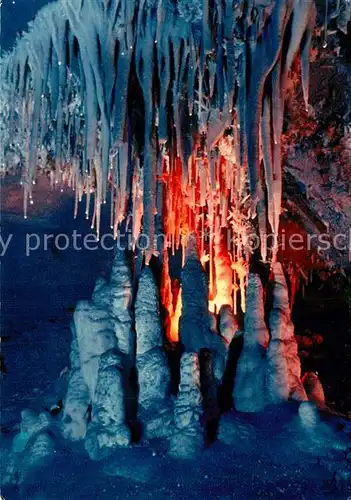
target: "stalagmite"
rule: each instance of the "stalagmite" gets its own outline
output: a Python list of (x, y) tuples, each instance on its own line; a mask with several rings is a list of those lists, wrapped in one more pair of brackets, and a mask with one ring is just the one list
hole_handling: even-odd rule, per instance
[(137, 356), (142, 355), (156, 347), (162, 347), (163, 343), (163, 337), (160, 316), (160, 312), (159, 295), (153, 274), (150, 268), (145, 268), (143, 271), (139, 281), (137, 295), (135, 303), (135, 321), (137, 336)]
[(196, 238), (196, 236), (191, 236), (188, 242), (187, 255), (185, 265), (182, 270), (181, 280), (182, 288), (182, 312), (179, 323), (180, 329), (180, 338), (187, 351), (193, 351), (198, 352), (205, 346), (203, 340), (210, 330), (208, 311), (208, 290), (207, 277), (199, 259)]
[(211, 331), (208, 309), (208, 286), (207, 277), (199, 258), (197, 243), (197, 235), (191, 235), (188, 242), (187, 253), (185, 265), (182, 270), (181, 280), (182, 286), (182, 311), (179, 323), (180, 331), (180, 339), (187, 352), (195, 352), (199, 353), (201, 349), (206, 348), (225, 357), (225, 345), (222, 339)]
[(136, 364), (139, 388), (138, 395), (138, 414), (143, 426), (143, 434), (146, 439), (158, 437), (164, 437), (169, 434), (172, 417), (172, 410), (169, 395), (171, 379), (166, 352), (163, 347), (163, 338), (159, 305), (159, 293), (151, 269), (146, 266), (140, 277), (135, 305), (135, 315), (137, 339), (137, 351)]
[(220, 411), (218, 397), (218, 389), (222, 381), (225, 368), (225, 360), (207, 350), (203, 350), (200, 354), (199, 358), (200, 364), (200, 372), (201, 392), (203, 400), (203, 418), (202, 423), (207, 434), (211, 439), (211, 428), (217, 424), (220, 416)]
[(226, 342), (229, 346), (233, 338), (243, 335), (239, 328), (239, 325), (237, 319), (234, 314), (232, 307), (228, 305), (224, 305), (220, 308), (219, 315), (219, 330), (221, 337), (225, 339)]
[(181, 377), (178, 395), (174, 405), (174, 427), (170, 441), (170, 448), (169, 452), (172, 456), (186, 459), (190, 459), (199, 455), (203, 449), (204, 445), (204, 431), (201, 424), (202, 406), (202, 400), (200, 386), (200, 368), (198, 355), (194, 353), (183, 353), (181, 360), (181, 365), (180, 369)]
[(316, 405), (320, 408), (326, 408), (325, 400), (325, 396), (323, 388), (318, 376), (315, 372), (306, 372), (302, 379), (302, 383), (307, 395), (308, 400)]
[(244, 346), (241, 354), (238, 363), (233, 396), (236, 410), (244, 412), (258, 412), (264, 409), (266, 402), (266, 362), (265, 358), (269, 337), (268, 330), (264, 320), (264, 316), (263, 287), (259, 276), (254, 274), (249, 274), (247, 292), (247, 302), (250, 306), (245, 316)]
[(78, 303), (74, 313), (74, 322), (77, 335), (82, 374), (85, 381), (89, 389), (91, 399), (94, 400), (100, 356), (107, 351), (117, 346), (116, 340), (112, 326), (109, 312), (99, 307), (92, 302), (82, 301)]
[(265, 321), (262, 284), (260, 279), (257, 275), (249, 274), (247, 297), (250, 307), (245, 316), (244, 346), (238, 362), (234, 391), (234, 398), (235, 408), (240, 411), (251, 412), (262, 411), (266, 405), (284, 402), (291, 398), (300, 401), (307, 401), (307, 397), (301, 381), (301, 364), (298, 355), (298, 349), (294, 334), (294, 329), (291, 319), (291, 312), (289, 304), (288, 290), (282, 266), (279, 262), (274, 262), (272, 266), (273, 303), (269, 318), (270, 339)]
[(294, 335), (294, 329), (290, 318), (291, 312), (289, 303), (288, 288), (281, 263), (277, 262), (272, 265), (273, 281), (273, 305), (269, 320), (271, 338), (267, 352), (267, 360), (268, 364), (267, 373), (267, 390), (270, 401), (275, 402), (287, 400), (290, 397), (301, 400), (307, 400), (300, 380), (301, 376), (301, 365), (297, 353), (297, 345)]
[(272, 338), (267, 349), (267, 371), (266, 375), (267, 391), (267, 399), (272, 403), (280, 403), (288, 400), (289, 396), (289, 388), (288, 366), (285, 354), (285, 349), (284, 342), (279, 338)]
[(21, 418), (20, 433), (15, 436), (13, 443), (11, 452), (4, 475), (2, 479), (2, 484), (17, 484), (21, 485), (30, 479), (32, 471), (50, 463), (54, 456), (55, 442), (52, 435), (48, 431), (50, 424), (50, 416), (45, 413), (38, 413), (33, 410), (26, 409), (21, 412)]
[(111, 320), (117, 341), (117, 345), (120, 352), (132, 361), (135, 351), (135, 335), (133, 321), (132, 305), (133, 295), (133, 287), (131, 271), (127, 261), (126, 253), (116, 248), (115, 256), (113, 262), (110, 280), (110, 300)]
[(287, 400), (290, 394), (289, 374), (288, 363), (285, 354), (285, 342), (290, 340), (287, 336), (289, 332), (287, 325), (290, 320), (290, 312), (288, 292), (282, 268), (280, 263), (275, 263), (272, 268), (274, 277), (273, 286), (273, 305), (269, 320), (271, 337), (267, 351), (267, 395), (270, 402), (275, 403)]
[(214, 351), (212, 352), (211, 363), (213, 370), (213, 374), (219, 387), (223, 381), (223, 377), (228, 361), (231, 343), (234, 338), (241, 337), (242, 333), (239, 329), (238, 321), (234, 314), (231, 306), (227, 305), (223, 305), (220, 309), (219, 314), (219, 332), (216, 331), (217, 335), (219, 334), (224, 350), (220, 353)]
[[(71, 375), (64, 405), (63, 430), (65, 437), (72, 439), (85, 439), (85, 446), (90, 456), (95, 459), (101, 458), (116, 447), (129, 445), (131, 439), (129, 430), (126, 424), (126, 396), (131, 397), (131, 389), (127, 384), (134, 357), (134, 346), (132, 325), (131, 310), (131, 282), (130, 273), (122, 255), (117, 254), (112, 269), (111, 283), (98, 278), (91, 300), (79, 302), (74, 313), (73, 337), (71, 353)], [(93, 415), (88, 426), (89, 405)]]
[(100, 358), (96, 389), (91, 412), (91, 421), (89, 425), (85, 441), (85, 447), (89, 455), (93, 459), (100, 459), (105, 457), (117, 447), (130, 445), (131, 439), (131, 433), (126, 423), (126, 418), (124, 402), (123, 369), (121, 358), (117, 351), (113, 350), (108, 350)]
[(320, 419), (316, 405), (310, 402), (303, 402), (299, 407), (299, 411), (298, 411), (301, 424), (309, 433), (314, 429), (315, 429)]
[(68, 388), (64, 401), (64, 408), (62, 424), (63, 435), (68, 439), (75, 440), (80, 440), (85, 438), (88, 421), (88, 409), (91, 399), (88, 387), (83, 377), (80, 358), (78, 342), (74, 322), (71, 326), (72, 338), (70, 360), (70, 372)]

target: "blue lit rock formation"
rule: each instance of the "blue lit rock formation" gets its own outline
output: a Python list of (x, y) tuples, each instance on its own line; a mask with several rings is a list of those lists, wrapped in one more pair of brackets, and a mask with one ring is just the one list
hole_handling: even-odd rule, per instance
[(186, 459), (196, 457), (202, 452), (204, 445), (204, 430), (200, 420), (203, 412), (202, 405), (202, 399), (200, 385), (200, 368), (198, 355), (194, 353), (184, 353), (181, 359), (180, 376), (180, 383), (178, 395), (174, 405), (174, 427), (170, 441), (170, 454), (175, 457), (180, 457)]
[(70, 369), (68, 389), (64, 401), (63, 426), (63, 433), (66, 438), (74, 440), (80, 440), (85, 438), (88, 421), (88, 408), (91, 400), (88, 387), (83, 377), (78, 344), (76, 332), (74, 324), (71, 325), (72, 338), (70, 358)]
[(172, 406), (169, 396), (171, 379), (167, 356), (163, 346), (164, 342), (160, 314), (159, 293), (154, 277), (150, 268), (146, 267), (140, 277), (135, 304), (135, 318), (137, 338), (136, 355), (136, 365), (138, 376), (138, 414), (143, 426), (143, 434), (146, 439), (166, 436), (170, 433), (172, 417)]
[(266, 404), (266, 349), (269, 339), (269, 334), (264, 319), (263, 287), (259, 275), (250, 274), (248, 279), (247, 298), (248, 309), (245, 318), (244, 346), (238, 362), (234, 391), (234, 401), (235, 407), (238, 411), (247, 412), (253, 412), (262, 411)]

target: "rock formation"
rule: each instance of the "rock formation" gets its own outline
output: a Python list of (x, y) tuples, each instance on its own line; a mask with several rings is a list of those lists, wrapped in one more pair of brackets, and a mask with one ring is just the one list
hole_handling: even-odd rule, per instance
[[(134, 357), (134, 333), (131, 311), (132, 292), (130, 272), (126, 263), (124, 254), (117, 252), (113, 263), (110, 283), (98, 278), (91, 300), (79, 302), (74, 313), (74, 323), (72, 328), (71, 371), (69, 385), (65, 401), (63, 423), (65, 436), (75, 439), (86, 439), (86, 449), (92, 458), (100, 458), (117, 446), (126, 446), (132, 441), (127, 423), (126, 399), (132, 392), (129, 386), (129, 376)], [(91, 413), (91, 421), (87, 423)]]
[(288, 400), (291, 397), (303, 401), (307, 400), (301, 381), (301, 366), (300, 361), (297, 355), (297, 343), (294, 336), (294, 329), (291, 319), (291, 314), (289, 302), (288, 289), (282, 266), (278, 261), (272, 265), (273, 281), (273, 304), (269, 319), (271, 337), (267, 351), (267, 391), (268, 401), (276, 403)]
[(132, 305), (133, 299), (133, 286), (132, 273), (127, 259), (127, 255), (125, 251), (121, 250), (116, 246), (115, 254), (112, 267), (109, 285), (110, 291), (110, 299), (109, 308), (113, 329), (117, 342), (117, 346), (123, 368), (122, 373), (126, 412), (127, 416), (131, 421), (135, 421), (136, 417), (136, 405), (137, 407), (135, 388), (135, 361), (136, 339), (133, 309)]
[(20, 431), (13, 440), (12, 449), (9, 457), (2, 484), (21, 484), (26, 481), (27, 477), (31, 474), (32, 470), (49, 463), (53, 459), (55, 446), (54, 437), (47, 431), (50, 424), (50, 415), (46, 413), (38, 413), (33, 410), (26, 409), (21, 412), (21, 418)]
[(197, 234), (190, 234), (188, 241), (188, 245), (186, 251), (185, 264), (182, 270), (181, 276), (182, 294), (182, 310), (179, 323), (180, 333), (180, 339), (186, 351), (199, 353), (203, 349), (207, 349), (214, 353), (219, 354), (224, 359), (226, 359), (227, 351), (227, 346), (225, 340), (221, 338), (217, 331), (213, 330), (213, 319), (208, 310), (209, 293), (207, 276), (199, 258)]
[(91, 399), (88, 387), (83, 377), (79, 352), (78, 342), (74, 322), (71, 326), (72, 339), (70, 358), (70, 370), (68, 387), (64, 402), (63, 423), (63, 434), (67, 439), (76, 440), (84, 439), (86, 433), (88, 421), (88, 410)]
[(302, 383), (307, 395), (309, 401), (314, 403), (318, 407), (322, 409), (326, 408), (325, 400), (325, 396), (323, 388), (318, 376), (315, 372), (306, 372), (302, 379)]
[(248, 279), (247, 302), (250, 306), (245, 316), (244, 346), (238, 364), (234, 390), (235, 408), (240, 411), (255, 412), (263, 410), (266, 405), (271, 404), (281, 403), (291, 398), (300, 401), (306, 401), (307, 397), (301, 381), (301, 364), (298, 355), (298, 347), (294, 335), (294, 327), (291, 321), (291, 312), (289, 304), (288, 289), (281, 264), (277, 262), (272, 265), (273, 302), (269, 317), (269, 323), (270, 335), (265, 322), (265, 315), (262, 284), (259, 276), (250, 274)]
[(264, 409), (266, 402), (266, 362), (265, 358), (269, 337), (268, 330), (264, 320), (263, 287), (259, 276), (254, 274), (249, 274), (248, 280), (247, 297), (247, 304), (250, 304), (245, 315), (244, 342), (243, 350), (240, 356), (238, 363), (233, 396), (236, 410), (244, 412), (258, 412)]
[(133, 288), (131, 271), (126, 258), (126, 253), (116, 248), (116, 251), (111, 273), (110, 282), (110, 310), (113, 327), (117, 340), (117, 346), (120, 352), (128, 358), (132, 364), (135, 353), (135, 335), (132, 310)]
[(173, 456), (187, 459), (196, 457), (202, 452), (204, 444), (204, 431), (201, 423), (202, 409), (202, 399), (200, 385), (200, 369), (199, 358), (196, 353), (183, 353), (181, 360), (181, 377), (178, 395), (174, 405), (174, 426), (170, 440), (170, 448), (169, 453)]
[(163, 346), (163, 335), (160, 315), (159, 292), (151, 269), (146, 266), (140, 277), (135, 304), (135, 319), (137, 339), (137, 351), (136, 364), (139, 388), (138, 395), (138, 415), (144, 427), (143, 432), (145, 438), (164, 437), (170, 432), (170, 425), (172, 418), (172, 410), (169, 395), (171, 378), (166, 353)]
[(89, 389), (91, 400), (94, 400), (97, 381), (100, 358), (105, 352), (117, 347), (117, 342), (114, 334), (109, 311), (92, 301), (82, 301), (78, 303), (74, 313), (74, 321), (78, 344), (81, 367), (84, 380)]
[(233, 308), (229, 305), (224, 305), (220, 308), (219, 315), (219, 330), (221, 337), (225, 340), (227, 345), (229, 346), (234, 337), (238, 337), (242, 335), (242, 333), (239, 328), (239, 325), (237, 319), (234, 314)]
[(104, 457), (117, 447), (130, 445), (131, 439), (131, 434), (126, 422), (126, 416), (125, 412), (122, 367), (121, 358), (116, 350), (110, 350), (102, 354), (99, 361), (99, 365), (97, 383), (94, 398), (92, 405), (91, 418), (85, 442), (85, 447), (92, 459), (99, 459)]

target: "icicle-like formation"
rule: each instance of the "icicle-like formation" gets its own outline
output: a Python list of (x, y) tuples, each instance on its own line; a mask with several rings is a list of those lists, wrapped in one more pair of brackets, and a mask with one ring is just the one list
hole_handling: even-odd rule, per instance
[(214, 240), (215, 277), (216, 287), (216, 295), (213, 301), (214, 308), (218, 312), (222, 306), (227, 305), (232, 306), (233, 301), (232, 297), (233, 281), (233, 275), (231, 256), (229, 252), (229, 246), (221, 230), (219, 218), (218, 216), (216, 223), (216, 228)]
[[(10, 169), (15, 150), (22, 156), (26, 216), (38, 165), (38, 152), (44, 149), (53, 151), (56, 164), (52, 177), (54, 183), (68, 183), (79, 189), (78, 200), (86, 193), (88, 199), (95, 192), (93, 222), (99, 234), (101, 205), (106, 199), (107, 185), (112, 185), (111, 223), (116, 237), (120, 224), (132, 209), (134, 238), (142, 231), (149, 238), (144, 252), (147, 265), (156, 250), (154, 239), (156, 232), (155, 217), (157, 212), (167, 229), (166, 238), (174, 250), (178, 248), (182, 234), (201, 229), (219, 234), (216, 221), (220, 215), (220, 227), (231, 230), (226, 218), (247, 194), (251, 194), (251, 215), (258, 214), (260, 235), (263, 239), (268, 229), (278, 235), (281, 200), (281, 174), (280, 141), (287, 74), (296, 52), (301, 48), (303, 90), (306, 106), (308, 98), (308, 57), (315, 12), (312, 0), (294, 2), (290, 0), (238, 2), (234, 7), (230, 1), (216, 3), (178, 0), (174, 2), (135, 0), (92, 1), (60, 0), (42, 9), (26, 34), (17, 43), (13, 51), (2, 58), (3, 89), (8, 97), (2, 117), (9, 125), (4, 147), (9, 149), (3, 168)], [(216, 291), (213, 242), (205, 249), (205, 240), (200, 252), (210, 254), (210, 295)], [(261, 146), (265, 168), (265, 180), (260, 175)], [(269, 249), (262, 244), (262, 259), (270, 258)], [(227, 144), (233, 143), (232, 152), (223, 150), (223, 138)], [(248, 178), (251, 182), (242, 189), (241, 181)], [(165, 197), (166, 208), (160, 211), (164, 203), (158, 198)], [(40, 167), (51, 170), (45, 160)], [(267, 214), (270, 227), (266, 227)]]

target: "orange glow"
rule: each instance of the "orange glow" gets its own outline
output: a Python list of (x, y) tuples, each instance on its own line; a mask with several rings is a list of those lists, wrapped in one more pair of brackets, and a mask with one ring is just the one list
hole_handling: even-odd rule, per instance
[(178, 294), (178, 295), (174, 312), (171, 314), (170, 323), (170, 340), (173, 342), (178, 342), (179, 340), (179, 320), (181, 316), (182, 308), (181, 291), (181, 287)]

